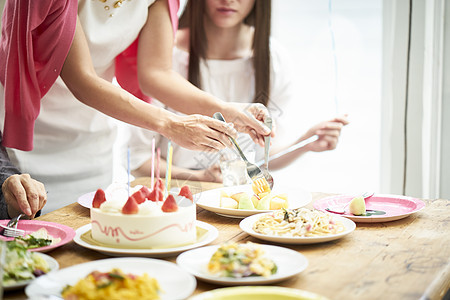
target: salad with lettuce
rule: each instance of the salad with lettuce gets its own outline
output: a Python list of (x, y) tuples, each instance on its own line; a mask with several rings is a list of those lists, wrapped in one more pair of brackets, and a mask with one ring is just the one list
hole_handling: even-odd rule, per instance
[(6, 245), (5, 265), (3, 267), (3, 285), (6, 286), (20, 282), (33, 279), (50, 271), (50, 268), (46, 260), (41, 256), (36, 253), (28, 251), (25, 246), (15, 241), (9, 241)]
[(45, 228), (40, 228), (40, 229), (34, 232), (23, 237), (17, 237), (16, 236), (15, 241), (29, 249), (38, 248), (47, 246), (58, 243), (62, 240), (59, 238), (55, 238), (51, 236)]

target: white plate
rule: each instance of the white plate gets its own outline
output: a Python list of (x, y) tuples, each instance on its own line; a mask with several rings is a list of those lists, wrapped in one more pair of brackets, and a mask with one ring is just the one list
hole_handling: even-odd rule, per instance
[(74, 238), (74, 242), (83, 247), (97, 251), (112, 256), (135, 256), (158, 257), (166, 257), (173, 256), (181, 252), (206, 245), (210, 243), (216, 239), (218, 235), (218, 230), (213, 226), (207, 223), (196, 220), (196, 226), (208, 231), (195, 243), (179, 247), (156, 249), (142, 249), (120, 248), (113, 248), (95, 245), (89, 243), (81, 239), (81, 235), (92, 229), (91, 228), (91, 224), (84, 225), (76, 230), (76, 235)]
[(93, 197), (95, 196), (96, 191), (94, 191), (84, 194), (77, 199), (77, 202), (82, 206), (86, 208), (91, 208), (92, 206)]
[(139, 275), (146, 273), (151, 277), (156, 278), (163, 292), (160, 295), (162, 299), (184, 299), (190, 296), (196, 288), (196, 280), (192, 275), (178, 267), (176, 264), (162, 260), (147, 258), (136, 258), (113, 258), (98, 260), (65, 268), (47, 275), (41, 276), (26, 287), (25, 292), (28, 297), (40, 295), (54, 295), (61, 296), (62, 289), (67, 285), (73, 285), (81, 279), (85, 277), (94, 270), (105, 272), (109, 271), (113, 268), (119, 268), (124, 272)]
[[(47, 274), (48, 274), (59, 269), (59, 265), (57, 261), (55, 259), (48, 255), (37, 252), (34, 252), (34, 254), (40, 256), (48, 263), (50, 270)], [(14, 283), (9, 285), (3, 286), (4, 290), (7, 291), (14, 290), (25, 287), (27, 285), (35, 279), (29, 279), (31, 280), (26, 280)]]
[(263, 215), (268, 213), (250, 216), (246, 218), (240, 222), (240, 228), (245, 232), (252, 236), (263, 240), (280, 243), (289, 244), (310, 244), (326, 242), (334, 240), (341, 238), (350, 233), (356, 228), (356, 224), (352, 220), (342, 217), (337, 216), (333, 216), (334, 220), (342, 222), (345, 227), (344, 232), (336, 234), (324, 236), (312, 237), (286, 237), (271, 235), (266, 235), (258, 233), (253, 230), (253, 224)]
[(283, 247), (268, 245), (261, 245), (265, 252), (266, 256), (273, 260), (277, 266), (277, 272), (269, 277), (255, 276), (242, 278), (220, 277), (209, 274), (207, 270), (207, 265), (212, 255), (220, 245), (212, 245), (214, 246), (209, 246), (187, 251), (179, 255), (176, 261), (179, 266), (193, 275), (202, 280), (208, 282), (223, 285), (238, 285), (261, 284), (269, 284), (281, 281), (294, 276), (300, 273), (307, 267), (308, 263), (307, 259), (301, 254), (293, 250)]
[[(220, 197), (221, 191), (223, 191), (230, 195), (239, 192), (245, 192), (253, 196), (251, 185), (242, 185), (240, 186), (226, 187), (210, 190), (200, 193), (194, 195), (194, 200), (198, 206), (221, 215), (229, 217), (242, 218), (263, 212), (267, 212), (271, 210), (256, 210), (232, 209), (220, 207)], [(289, 205), (288, 209), (292, 209), (302, 207), (308, 204), (312, 201), (312, 197), (311, 193), (300, 188), (294, 187), (284, 187), (276, 184), (272, 192), (275, 195), (284, 193), (288, 195)]]

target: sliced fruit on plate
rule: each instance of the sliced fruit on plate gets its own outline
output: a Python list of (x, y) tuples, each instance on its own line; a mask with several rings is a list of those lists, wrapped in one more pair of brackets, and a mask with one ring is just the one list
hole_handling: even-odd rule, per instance
[(251, 200), (253, 204), (254, 207), (256, 208), (260, 200), (260, 199), (261, 198), (256, 195), (252, 195)]
[(288, 208), (287, 205), (287, 201), (284, 199), (280, 198), (277, 196), (276, 196), (272, 198), (270, 202), (270, 209), (272, 210), (276, 210), (284, 208)]
[(254, 210), (255, 208), (251, 199), (249, 195), (245, 193), (243, 193), (243, 194), (240, 198), (238, 207), (239, 209)]
[(258, 203), (258, 207), (257, 205), (256, 209), (261, 210), (269, 210), (270, 208), (270, 204), (272, 197), (270, 194), (262, 198)]
[(239, 192), (239, 193), (232, 194), (230, 197), (235, 200), (239, 203), (243, 197), (248, 197), (247, 193), (243, 192)]
[(349, 212), (356, 216), (363, 215), (366, 213), (366, 209), (365, 202), (363, 197), (356, 197), (352, 199), (349, 205)]
[(221, 197), (220, 200), (220, 207), (225, 208), (233, 209), (237, 209), (238, 207), (238, 202), (235, 200), (229, 197)]
[(230, 195), (224, 191), (222, 191), (224, 190), (220, 191), (220, 197), (225, 197), (230, 198)]
[(269, 185), (266, 179), (264, 178), (259, 178), (255, 180), (254, 180), (252, 184), (252, 189), (255, 194), (259, 195), (259, 194), (267, 192), (270, 193), (271, 190)]
[(276, 197), (283, 199), (287, 201), (288, 199), (288, 194), (284, 193), (276, 195)]

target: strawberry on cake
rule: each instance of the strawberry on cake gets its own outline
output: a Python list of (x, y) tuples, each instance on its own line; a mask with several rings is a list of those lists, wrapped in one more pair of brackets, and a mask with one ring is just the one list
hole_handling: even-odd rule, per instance
[(151, 191), (145, 186), (137, 186), (130, 189), (130, 194), (128, 198), (128, 186), (124, 184), (113, 184), (104, 191), (99, 188), (94, 197), (91, 212), (91, 233), (93, 239), (106, 245), (127, 248), (165, 248), (194, 243), (196, 239), (196, 207), (193, 201), (192, 194), (187, 186), (183, 187), (178, 195), (169, 194), (164, 200), (164, 184), (159, 178)]

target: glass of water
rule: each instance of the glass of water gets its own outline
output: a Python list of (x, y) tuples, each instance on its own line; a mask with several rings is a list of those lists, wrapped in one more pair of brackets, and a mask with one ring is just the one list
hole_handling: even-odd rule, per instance
[[(247, 174), (246, 167), (246, 163), (233, 151), (229, 149), (224, 149), (226, 150), (221, 151), (220, 161), (219, 162), (221, 170), (223, 181), (223, 185), (226, 187), (246, 184), (250, 182)], [(249, 152), (245, 153), (245, 154), (248, 159), (254, 159), (254, 153)]]

